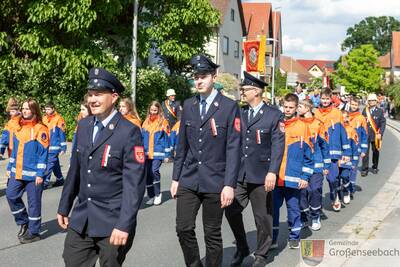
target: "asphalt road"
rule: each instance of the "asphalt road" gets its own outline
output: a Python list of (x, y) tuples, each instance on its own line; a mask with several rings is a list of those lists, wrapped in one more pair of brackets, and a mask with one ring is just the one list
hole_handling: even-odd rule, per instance
[[(4, 189), (0, 191), (0, 266), (8, 267), (12, 266), (16, 267), (63, 266), (62, 253), (65, 234), (58, 228), (55, 216), (62, 188), (52, 188), (45, 191), (43, 195), (42, 224), (42, 234), (43, 240), (32, 244), (20, 245), (16, 237), (17, 228), (11, 215), (7, 202)], [(175, 232), (175, 201), (170, 199), (168, 191), (172, 168), (172, 164), (164, 164), (162, 168), (162, 178), (163, 204), (159, 206), (150, 206), (143, 205), (139, 214), (137, 232), (133, 246), (127, 256), (125, 266), (184, 266), (183, 256)], [(302, 238), (322, 239), (333, 238), (339, 238), (336, 232), (374, 196), (392, 173), (399, 160), (395, 155), (399, 155), (400, 146), (396, 138), (391, 132), (387, 130), (383, 146), (380, 163), (380, 171), (378, 175), (371, 174), (365, 178), (360, 176), (358, 180), (359, 188), (354, 201), (348, 206), (342, 209), (340, 213), (336, 213), (331, 210), (327, 193), (325, 200), (325, 217), (322, 221), (322, 229), (316, 233), (309, 230), (303, 230)], [(269, 266), (295, 266), (300, 260), (300, 251), (288, 249), (286, 240), (287, 238), (286, 209), (283, 205), (281, 213), (279, 248), (271, 252), (269, 258), (270, 262)], [(229, 266), (230, 259), (235, 251), (234, 238), (225, 218), (223, 224), (224, 256), (224, 266)], [(256, 235), (254, 222), (250, 206), (244, 212), (245, 224), (250, 248), (254, 249), (256, 245)], [(200, 209), (197, 224), (197, 235), (202, 257), (205, 253), (201, 222), (201, 211)], [(248, 257), (242, 266), (251, 266), (253, 258)], [(324, 183), (324, 194), (329, 192), (327, 183)], [(0, 175), (4, 176), (4, 164), (1, 164)], [(67, 155), (62, 161), (67, 163)], [(67, 166), (62, 167), (66, 170)]]

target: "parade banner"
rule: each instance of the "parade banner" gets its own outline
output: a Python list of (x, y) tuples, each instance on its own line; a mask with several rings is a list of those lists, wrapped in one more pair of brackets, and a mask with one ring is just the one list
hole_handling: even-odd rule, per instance
[(257, 72), (258, 70), (259, 51), (260, 47), (260, 41), (246, 41), (244, 42), (243, 43), (245, 56), (246, 64), (246, 71), (249, 72)]
[(264, 35), (262, 36), (261, 36), (259, 48), (258, 59), (258, 72), (262, 74), (265, 74), (266, 70), (266, 64), (265, 60), (266, 52), (266, 36)]

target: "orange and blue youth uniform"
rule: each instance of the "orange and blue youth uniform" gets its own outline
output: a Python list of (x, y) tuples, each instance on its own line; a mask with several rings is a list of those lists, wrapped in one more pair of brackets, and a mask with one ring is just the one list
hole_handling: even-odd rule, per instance
[[(368, 127), (366, 119), (361, 113), (362, 112), (355, 111), (357, 112), (353, 112), (349, 113), (349, 120), (351, 127), (356, 130), (358, 137), (358, 158), (362, 152), (366, 154), (368, 149)], [(359, 162), (360, 159), (359, 157), (356, 162), (354, 162), (354, 166), (356, 166), (351, 170), (350, 177), (350, 192), (353, 193), (355, 192), (355, 188), (357, 175), (357, 169)]]
[(131, 114), (126, 114), (128, 115), (124, 115), (125, 120), (126, 119), (138, 127), (141, 128), (141, 124), (142, 124), (141, 120), (138, 118), (137, 118)]
[[(14, 147), (7, 168), (10, 173), (10, 177), (7, 185), (6, 194), (11, 211), (14, 216), (17, 225), (28, 224), (29, 234), (39, 234), (41, 221), (41, 205), (42, 185), (35, 185), (35, 181), (37, 177), (45, 177), (49, 143), (48, 131), (45, 125), (28, 120), (21, 120), (21, 126), (19, 130), (14, 133), (13, 138)], [(22, 197), (24, 191), (27, 191), (29, 205), (27, 213)]]
[(351, 149), (347, 138), (342, 115), (340, 111), (336, 108), (331, 106), (326, 108), (320, 108), (315, 111), (315, 117), (320, 120), (324, 123), (324, 133), (325, 137), (328, 141), (329, 148), (329, 152), (331, 159), (338, 160), (343, 156), (351, 156)]
[(18, 115), (19, 116), (12, 117), (6, 124), (4, 128), (1, 136), (0, 145), (0, 155), (4, 155), (6, 149), (8, 149), (8, 155), (11, 156), (13, 145), (13, 135), (19, 128), (20, 130), (20, 121), (21, 117)]
[(43, 120), (43, 124), (48, 128), (49, 132), (50, 142), (49, 149), (49, 153), (53, 153), (57, 154), (62, 151), (66, 152), (67, 148), (66, 137), (66, 127), (64, 119), (56, 112), (55, 111), (53, 115), (48, 115), (44, 116)]
[(49, 153), (47, 165), (47, 169), (44, 183), (46, 188), (50, 182), (51, 174), (54, 173), (56, 177), (56, 183), (60, 185), (62, 184), (64, 180), (58, 156), (61, 151), (65, 153), (67, 148), (66, 137), (66, 128), (64, 119), (56, 112), (51, 115), (46, 115), (43, 119), (43, 124), (47, 126), (49, 133)]
[(169, 137), (170, 129), (169, 131), (168, 121), (164, 119), (161, 122), (157, 119), (153, 121), (146, 119), (142, 126), (142, 133), (144, 142), (144, 146), (146, 158), (151, 159), (163, 160), (164, 159), (170, 157), (170, 152), (171, 150), (169, 142)]
[(313, 173), (312, 146), (310, 139), (310, 132), (308, 126), (298, 118), (292, 118), (284, 122), (285, 136), (285, 148), (283, 158), (279, 172), (277, 185), (273, 192), (274, 209), (273, 228), (273, 242), (276, 242), (279, 234), (279, 212), (284, 200), (286, 200), (288, 225), (290, 229), (289, 236), (289, 240), (300, 240), (300, 231), (302, 227), (300, 216), (300, 189), (298, 188), (300, 180), (308, 181)]
[(179, 135), (180, 121), (177, 121), (173, 127), (172, 127), (170, 135), (170, 143), (171, 153), (173, 152), (171, 151), (176, 151), (176, 147), (179, 141)]
[(144, 122), (142, 126), (142, 132), (144, 147), (146, 158), (146, 181), (147, 193), (149, 198), (154, 198), (152, 197), (157, 196), (161, 193), (160, 184), (160, 170), (159, 170), (164, 159), (170, 157), (171, 147), (170, 148), (169, 126), (167, 120), (158, 118), (152, 121), (148, 117)]
[(337, 193), (341, 201), (344, 195), (348, 195), (350, 192), (350, 175), (353, 168), (356, 168), (356, 163), (358, 163), (359, 152), (358, 151), (358, 136), (356, 131), (349, 123), (345, 123), (344, 125), (346, 132), (349, 144), (351, 148), (351, 153), (350, 160), (346, 162), (342, 160), (339, 161), (339, 168), (338, 179), (332, 184), (330, 184), (330, 188), (332, 185), (330, 197), (332, 201), (335, 200)]
[(312, 155), (313, 163), (313, 173), (309, 180), (309, 184), (307, 188), (301, 190), (301, 198), (300, 203), (302, 222), (308, 222), (308, 214), (313, 219), (319, 219), (322, 205), (323, 170), (329, 170), (331, 162), (328, 144), (324, 134), (324, 123), (315, 117), (310, 118), (300, 118), (309, 127), (310, 133), (310, 139), (313, 149)]

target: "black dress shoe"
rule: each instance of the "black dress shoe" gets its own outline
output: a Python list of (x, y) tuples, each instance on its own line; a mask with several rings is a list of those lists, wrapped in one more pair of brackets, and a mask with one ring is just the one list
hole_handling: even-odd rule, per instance
[(23, 224), (19, 226), (21, 227), (20, 228), (18, 233), (17, 236), (19, 238), (24, 235), (26, 234), (28, 227), (28, 225), (27, 224)]
[(229, 266), (233, 267), (240, 266), (245, 258), (250, 254), (249, 250), (244, 251), (238, 250), (237, 250), (231, 262), (231, 265)]
[(19, 239), (21, 244), (26, 244), (35, 242), (41, 240), (41, 238), (39, 234), (30, 234), (28, 231), (26, 234), (20, 237), (20, 239)]
[(265, 258), (261, 256), (256, 256), (255, 261), (253, 263), (252, 267), (265, 267), (267, 264), (266, 258)]
[(366, 177), (368, 175), (368, 171), (361, 171), (361, 175), (362, 177)]
[(371, 172), (374, 174), (377, 174), (378, 173), (378, 169), (374, 168), (373, 168)]

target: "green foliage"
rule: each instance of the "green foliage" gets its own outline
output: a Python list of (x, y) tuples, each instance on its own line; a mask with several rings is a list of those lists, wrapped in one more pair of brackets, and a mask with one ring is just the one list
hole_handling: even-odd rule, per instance
[(377, 92), (380, 87), (381, 77), (384, 71), (379, 67), (378, 60), (379, 54), (372, 45), (362, 45), (361, 47), (353, 49), (350, 53), (342, 58), (342, 62), (338, 66), (337, 72), (334, 76), (335, 84), (339, 84), (346, 87), (346, 92), (357, 94), (362, 91), (369, 92)]
[(311, 82), (308, 87), (314, 89), (318, 88), (322, 88), (322, 77), (313, 77), (312, 79), (311, 77)]
[(352, 27), (347, 28), (347, 35), (346, 39), (342, 42), (342, 50), (344, 51), (347, 49), (351, 50), (365, 44), (372, 44), (374, 48), (378, 51), (380, 55), (383, 55), (389, 51), (391, 47), (392, 37), (392, 31), (400, 31), (400, 22), (393, 17), (389, 16), (382, 16), (378, 17), (368, 17)]
[(213, 33), (213, 28), (219, 24), (220, 13), (212, 7), (209, 0), (147, 0), (142, 2), (141, 13), (139, 17), (140, 21), (139, 34), (139, 52), (143, 58), (147, 57), (149, 52), (149, 47), (156, 47), (169, 68), (173, 72), (177, 72), (181, 71), (193, 55), (203, 51), (203, 44), (209, 40)]
[(385, 90), (386, 94), (391, 97), (393, 98), (394, 102), (396, 107), (400, 107), (400, 82), (398, 82), (388, 86)]
[(236, 100), (240, 100), (239, 84), (239, 80), (235, 78), (236, 77), (228, 73), (219, 73), (216, 79), (217, 82), (223, 86), (223, 91), (225, 95), (231, 98)]
[[(0, 78), (0, 110), (3, 114), (8, 97), (17, 96), (23, 99), (30, 96), (42, 103), (51, 99), (57, 105), (60, 112), (66, 119), (69, 135), (72, 136), (74, 121), (79, 109), (79, 103), (83, 98), (87, 82), (87, 70), (94, 66), (103, 67), (116, 74), (119, 79), (129, 88), (130, 69), (129, 64), (132, 42), (133, 0), (77, 0), (71, 1), (49, 0), (16, 1), (10, 0), (1, 0), (0, 5)], [(212, 8), (208, 0), (139, 0), (139, 11), (138, 48), (141, 62), (145, 62), (150, 47), (157, 47), (161, 55), (173, 73), (180, 73), (191, 56), (203, 49), (203, 45), (213, 33), (213, 29), (219, 22), (219, 13)], [(149, 69), (138, 70), (138, 94), (137, 105), (142, 114), (151, 100), (162, 100), (169, 85), (177, 89), (178, 97), (185, 97), (191, 93), (184, 78), (177, 76), (169, 78), (161, 70)], [(4, 114), (0, 119), (4, 121)]]
[[(287, 74), (282, 74), (279, 69), (276, 69), (275, 72), (275, 95), (278, 96), (283, 96), (287, 94), (289, 92), (291, 92), (292, 91), (286, 88), (286, 84)], [(272, 85), (271, 83), (268, 87), (268, 91), (272, 93)]]

